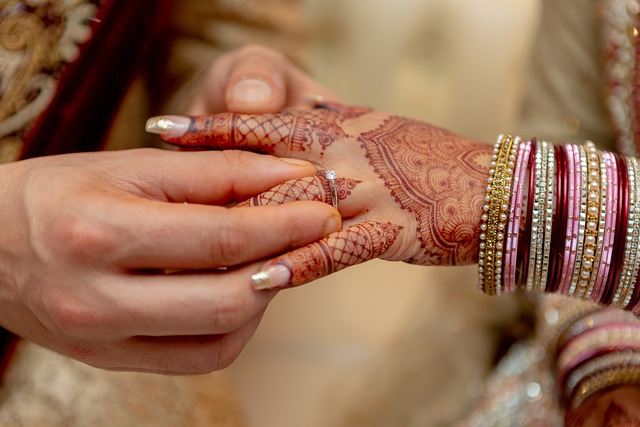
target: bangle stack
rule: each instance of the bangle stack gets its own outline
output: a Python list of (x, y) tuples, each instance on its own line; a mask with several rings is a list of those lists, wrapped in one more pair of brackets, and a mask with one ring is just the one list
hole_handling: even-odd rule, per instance
[(564, 407), (575, 408), (581, 405), (588, 399), (617, 386), (626, 385), (640, 385), (640, 325), (632, 314), (614, 309), (607, 308), (584, 313), (570, 322), (559, 337), (556, 346), (556, 374)]
[(618, 306), (640, 314), (640, 170), (636, 159), (598, 150), (591, 141), (583, 145), (554, 145), (545, 141), (524, 141), (509, 135), (501, 135), (495, 146), (487, 188), (481, 227), (479, 259), (479, 285), (481, 290), (492, 296), (522, 288), (534, 292), (552, 292), (600, 303)]

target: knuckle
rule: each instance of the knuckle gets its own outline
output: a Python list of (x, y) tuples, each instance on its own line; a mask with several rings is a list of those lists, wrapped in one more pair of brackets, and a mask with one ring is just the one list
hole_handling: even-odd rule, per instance
[(67, 345), (63, 349), (65, 354), (69, 357), (75, 360), (80, 361), (91, 366), (98, 368), (102, 367), (103, 363), (103, 357), (104, 351), (86, 343), (72, 343)]
[(235, 295), (231, 296), (228, 296), (223, 299), (216, 302), (215, 311), (211, 316), (211, 323), (210, 328), (217, 333), (226, 333), (238, 329), (250, 316), (250, 308), (247, 299), (242, 297), (239, 295)]
[(81, 259), (91, 259), (103, 256), (107, 253), (111, 252), (115, 247), (115, 233), (103, 225), (93, 220), (89, 220), (78, 216), (70, 216), (58, 221), (54, 230), (54, 237), (57, 242), (70, 257)]
[(249, 44), (239, 49), (238, 53), (242, 56), (255, 55), (259, 56), (264, 57), (278, 61), (283, 61), (284, 57), (281, 53), (258, 44)]
[[(66, 337), (77, 338), (90, 337), (99, 321), (95, 311), (77, 299), (70, 295), (58, 295), (47, 297), (43, 303), (47, 314), (50, 320), (51, 327), (57, 332)], [(72, 347), (71, 351), (75, 351)]]
[(232, 225), (225, 225), (218, 228), (216, 234), (211, 243), (210, 254), (214, 265), (221, 266), (232, 266), (242, 262), (246, 255), (248, 239), (244, 231)]

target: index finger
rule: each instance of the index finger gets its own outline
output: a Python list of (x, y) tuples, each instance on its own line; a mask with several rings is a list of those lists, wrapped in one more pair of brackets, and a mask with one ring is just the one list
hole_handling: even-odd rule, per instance
[[(244, 149), (287, 157), (303, 158), (311, 161), (319, 160), (323, 153), (335, 142), (349, 137), (340, 125), (342, 117), (339, 112), (327, 110), (307, 110), (293, 114), (287, 113), (254, 115), (226, 113), (193, 117), (177, 116), (163, 116), (150, 119), (147, 126), (147, 131), (160, 134), (161, 138), (169, 143), (180, 147), (189, 148)], [(157, 126), (158, 122), (168, 126)]]
[(314, 175), (316, 171), (315, 167), (307, 162), (291, 159), (281, 159), (274, 157), (239, 151), (213, 152), (173, 152), (165, 150), (141, 149), (108, 153), (104, 155), (120, 158), (117, 172), (110, 175), (118, 179), (118, 185), (129, 193), (133, 193), (154, 200), (221, 205), (244, 200), (285, 181)]

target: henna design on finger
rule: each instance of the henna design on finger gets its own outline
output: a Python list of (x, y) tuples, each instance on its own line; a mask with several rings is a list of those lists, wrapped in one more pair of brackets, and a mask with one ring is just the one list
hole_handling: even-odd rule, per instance
[[(322, 155), (325, 150), (336, 141), (346, 138), (346, 134), (336, 121), (339, 115), (333, 112), (320, 110), (317, 115), (312, 110), (300, 115), (284, 114), (274, 114), (254, 115), (227, 113), (192, 118), (188, 131), (180, 137), (165, 137), (165, 142), (184, 147), (204, 147), (226, 149), (249, 149), (271, 154), (286, 156), (294, 153), (315, 151)], [(324, 120), (329, 115), (335, 116), (332, 122)]]
[(267, 114), (258, 116), (252, 115), (229, 113), (223, 113), (214, 115), (193, 117), (187, 132), (183, 136), (164, 138), (167, 142), (184, 147), (204, 147), (229, 149), (234, 148), (258, 149), (271, 154), (281, 151), (285, 153), (306, 150), (305, 141), (301, 138), (295, 136), (298, 119), (294, 116), (282, 114)]
[(317, 242), (274, 259), (265, 266), (265, 270), (276, 265), (285, 266), (291, 273), (288, 283), (268, 287), (272, 289), (279, 289), (299, 286), (349, 267), (358, 264), (380, 257), (387, 252), (397, 239), (403, 227), (390, 223), (382, 223), (370, 221), (352, 226), (331, 235)]
[[(237, 207), (263, 206), (280, 205), (286, 203), (303, 200), (308, 201), (319, 201), (331, 204), (330, 190), (326, 179), (320, 176), (297, 179), (287, 182), (277, 186), (259, 195), (253, 197), (237, 205)], [(357, 186), (361, 182), (356, 180), (345, 178), (336, 178), (335, 183), (339, 200), (345, 200)]]
[(579, 427), (584, 425), (589, 418), (594, 412), (598, 406), (596, 402), (592, 402), (587, 404), (582, 405), (582, 407), (568, 411), (565, 416), (565, 425), (568, 427)]
[[(484, 198), (484, 185), (486, 172), (481, 159), (491, 155), (489, 146), (479, 143), (470, 143), (442, 129), (417, 121), (391, 117), (379, 128), (362, 135), (359, 139), (373, 168), (402, 209), (412, 213), (416, 219), (422, 254), (414, 257), (409, 261), (425, 265), (459, 265), (477, 262), (476, 242), (479, 236), (480, 214)], [(438, 141), (429, 145), (428, 141)]]
[(640, 427), (640, 418), (633, 416), (624, 408), (619, 406), (615, 403), (611, 403), (608, 408), (604, 416), (603, 425), (605, 427)]

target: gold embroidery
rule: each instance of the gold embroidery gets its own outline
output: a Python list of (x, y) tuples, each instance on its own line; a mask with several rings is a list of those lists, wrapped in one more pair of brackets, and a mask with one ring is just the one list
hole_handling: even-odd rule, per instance
[(607, 105), (616, 133), (618, 150), (623, 154), (633, 156), (640, 150), (640, 104), (640, 94), (635, 84), (640, 70), (637, 53), (640, 49), (640, 44), (638, 38), (638, 28), (640, 24), (640, 0), (605, 0), (601, 2), (603, 22), (603, 38), (605, 54), (605, 78), (608, 90), (607, 97)]
[(0, 0), (0, 162), (16, 160), (26, 127), (46, 108), (54, 93), (58, 76), (64, 64), (73, 61), (78, 55), (78, 45), (88, 39), (90, 32), (87, 24), (97, 11), (97, 7), (94, 2), (87, 0)]

